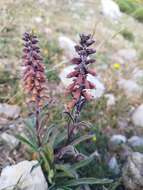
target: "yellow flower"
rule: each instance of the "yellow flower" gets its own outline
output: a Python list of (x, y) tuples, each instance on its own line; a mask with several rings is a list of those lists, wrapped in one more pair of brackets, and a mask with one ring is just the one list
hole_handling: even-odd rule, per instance
[(37, 32), (36, 28), (32, 28), (32, 33), (34, 34), (38, 33)]
[(97, 138), (96, 140), (96, 136), (93, 136), (92, 141), (96, 142)]
[(116, 63), (113, 65), (114, 69), (119, 70), (121, 67), (122, 66), (118, 63)]
[(48, 55), (48, 49), (45, 48), (44, 50), (44, 54), (47, 55)]

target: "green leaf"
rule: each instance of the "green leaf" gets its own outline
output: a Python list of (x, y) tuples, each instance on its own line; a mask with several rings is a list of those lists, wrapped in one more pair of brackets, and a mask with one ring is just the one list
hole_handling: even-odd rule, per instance
[(92, 138), (96, 135), (93, 134), (91, 135), (85, 135), (78, 138), (74, 140), (72, 141), (74, 142), (69, 143), (74, 146), (77, 145), (82, 142)]
[(66, 182), (64, 182), (63, 186), (76, 186), (86, 184), (91, 184), (89, 185), (98, 184), (103, 184), (101, 185), (106, 184), (108, 184), (113, 182), (113, 180), (108, 179), (104, 179), (90, 178), (80, 178), (78, 179), (69, 180)]
[(53, 169), (49, 171), (48, 178), (49, 181), (52, 185), (52, 180), (54, 176), (54, 170)]
[(34, 123), (33, 119), (30, 120), (30, 119), (26, 121), (25, 122), (25, 123), (27, 127), (28, 128), (26, 128), (29, 133), (31, 140), (34, 144), (37, 144), (37, 139), (36, 132), (34, 126), (33, 122)]
[(62, 141), (64, 141), (65, 138), (67, 134), (66, 131), (59, 129), (59, 128), (58, 126), (50, 125), (52, 126), (48, 127), (46, 132), (45, 133), (44, 137), (44, 141), (43, 141), (45, 145), (47, 142), (51, 142), (49, 143), (54, 147), (52, 148), (56, 148)]
[(50, 186), (49, 188), (48, 186), (48, 190), (74, 190), (72, 188), (66, 187), (62, 187), (62, 188), (54, 186)]
[(55, 129), (51, 136), (50, 135), (50, 140), (49, 140), (51, 145), (54, 146), (54, 144), (56, 140), (57, 137), (60, 133), (58, 129)]
[(51, 184), (53, 185), (48, 186), (48, 190), (53, 190), (57, 190), (57, 188), (55, 189), (55, 183)]
[(47, 127), (47, 129), (44, 136), (44, 143), (46, 144), (49, 140), (51, 134), (55, 129), (55, 125), (50, 125), (52, 126)]
[(56, 176), (57, 178), (66, 177), (75, 178), (76, 174), (74, 170), (71, 170), (71, 166), (68, 164), (56, 164), (55, 167), (57, 171), (61, 171), (62, 172), (57, 172)]
[(118, 180), (117, 180), (112, 184), (111, 184), (109, 188), (112, 190), (116, 190), (118, 186), (123, 182), (120, 181), (122, 181), (120, 177)]
[(38, 147), (34, 144), (26, 137), (20, 135), (16, 135), (16, 139), (17, 137), (21, 142), (25, 144), (31, 148), (31, 150), (35, 152), (36, 151), (37, 152), (38, 151)]
[(48, 161), (52, 164), (54, 160), (54, 151), (50, 143), (47, 143), (42, 149)]
[(45, 172), (49, 175), (50, 169), (51, 171), (49, 163), (44, 153), (43, 152), (42, 150), (40, 153), (42, 160), (43, 158), (43, 163)]
[(73, 190), (73, 189), (66, 187), (61, 188), (55, 189), (58, 190)]
[(94, 157), (90, 156), (91, 157), (86, 158), (88, 159), (82, 160), (72, 165), (72, 169), (75, 170), (76, 170), (87, 165), (92, 161)]
[(62, 142), (63, 142), (67, 135), (66, 131), (61, 131), (63, 132), (60, 132), (55, 140), (54, 144), (54, 148), (55, 148)]

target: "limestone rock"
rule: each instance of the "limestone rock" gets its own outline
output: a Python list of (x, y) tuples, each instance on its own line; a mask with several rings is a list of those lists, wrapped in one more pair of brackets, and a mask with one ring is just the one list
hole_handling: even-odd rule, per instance
[(110, 139), (109, 144), (109, 148), (114, 151), (115, 151), (119, 148), (124, 144), (125, 144), (127, 140), (125, 136), (118, 134), (113, 135)]
[(101, 79), (98, 78), (100, 77), (95, 77), (89, 74), (88, 73), (87, 80), (88, 80), (92, 82), (94, 85), (95, 83), (96, 88), (94, 89), (86, 90), (89, 91), (89, 93), (94, 97), (92, 98), (97, 99), (101, 97), (101, 95), (102, 97), (105, 91), (105, 87), (103, 83), (102, 84)]
[(118, 82), (119, 88), (123, 89), (125, 93), (128, 97), (134, 97), (141, 96), (143, 92), (143, 88), (139, 85), (133, 80), (128, 80), (121, 78)]
[(72, 59), (73, 57), (77, 55), (75, 50), (74, 47), (76, 45), (74, 41), (73, 41), (69, 38), (65, 36), (60, 36), (58, 40), (59, 42), (59, 47), (64, 50), (64, 52), (66, 56), (68, 59)]
[(143, 104), (142, 104), (137, 108), (136, 109), (133, 114), (132, 117), (132, 121), (134, 125), (139, 127), (143, 127)]
[(16, 105), (2, 104), (0, 104), (0, 116), (8, 118), (15, 119), (19, 116), (20, 112), (20, 107), (19, 107)]
[(32, 167), (36, 165), (37, 163), (37, 161), (27, 161), (25, 160), (15, 165), (9, 166), (8, 166), (2, 170), (0, 178), (0, 189), (13, 190), (16, 185), (17, 189), (24, 190), (48, 190), (48, 186), (46, 182), (45, 178), (40, 167), (41, 166), (35, 167), (31, 172)]
[(114, 95), (112, 94), (107, 94), (106, 93), (105, 98), (107, 98), (107, 107), (110, 107), (115, 105), (116, 100)]
[(35, 16), (34, 21), (39, 24), (42, 22), (42, 17), (38, 16), (40, 17), (36, 17)]
[(143, 152), (143, 137), (133, 136), (129, 139), (128, 140), (128, 144), (132, 147), (134, 151)]
[(134, 81), (135, 80), (137, 82), (141, 82), (143, 78), (143, 70), (140, 69), (136, 67), (136, 69), (135, 67), (132, 73), (132, 77)]
[(102, 12), (104, 15), (114, 20), (118, 20), (121, 16), (122, 14), (119, 8), (118, 4), (117, 4), (112, 0), (101, 0)]
[(118, 56), (122, 58), (126, 61), (136, 61), (137, 59), (137, 53), (135, 49), (122, 49), (118, 51), (117, 54)]
[(73, 71), (75, 66), (74, 65), (70, 65), (70, 66), (64, 68), (61, 72), (59, 76), (61, 80), (61, 81), (65, 87), (66, 87), (72, 83), (73, 82), (73, 78), (67, 78), (67, 75), (72, 71)]
[(123, 172), (122, 177), (125, 188), (129, 190), (142, 190), (143, 188), (143, 174), (142, 176), (143, 172), (143, 154), (137, 152), (133, 152), (128, 158), (127, 162), (123, 168)]
[(13, 136), (5, 132), (1, 134), (0, 137), (0, 141), (3, 141), (7, 144), (5, 145), (9, 145), (7, 146), (11, 148), (9, 149), (13, 149), (16, 148), (19, 144), (19, 140), (17, 139)]
[(113, 174), (117, 174), (116, 175), (120, 173), (120, 170), (119, 165), (115, 156), (113, 156), (109, 161), (108, 166), (109, 164), (109, 168), (115, 173)]

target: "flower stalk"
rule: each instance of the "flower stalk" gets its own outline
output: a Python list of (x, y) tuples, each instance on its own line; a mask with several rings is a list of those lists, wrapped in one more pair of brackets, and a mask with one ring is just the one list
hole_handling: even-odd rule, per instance
[(40, 49), (37, 44), (38, 42), (37, 37), (33, 34), (25, 33), (23, 36), (24, 45), (23, 54), (23, 64), (24, 68), (23, 75), (23, 83), (25, 91), (27, 92), (29, 96), (28, 103), (29, 106), (34, 106), (35, 124), (36, 131), (39, 144), (41, 143), (40, 140), (40, 130), (41, 128), (39, 114), (40, 116), (40, 111), (45, 102), (48, 98), (48, 96), (46, 94), (47, 89), (46, 84), (46, 78), (44, 70), (45, 69), (43, 64), (42, 62), (42, 58), (40, 54)]
[(75, 65), (74, 71), (71, 71), (67, 76), (67, 78), (73, 78), (73, 80), (72, 84), (69, 85), (66, 90), (66, 95), (71, 95), (72, 99), (71, 100), (67, 105), (66, 109), (68, 114), (72, 119), (69, 121), (73, 120), (74, 125), (75, 126), (71, 128), (73, 129), (69, 129), (70, 123), (68, 125), (68, 140), (73, 133), (76, 125), (79, 121), (81, 111), (83, 108), (84, 104), (92, 99), (92, 96), (88, 91), (91, 89), (97, 88), (96, 87), (92, 82), (87, 79), (88, 74), (89, 74), (95, 77), (96, 73), (95, 71), (88, 68), (88, 67), (90, 64), (95, 62), (95, 59), (90, 58), (90, 55), (94, 54), (97, 51), (92, 48), (89, 47), (94, 44), (95, 41), (93, 40), (91, 35), (89, 34), (90, 35), (81, 34), (80, 36), (80, 40), (79, 45), (77, 45), (76, 44), (75, 49), (78, 55), (79, 56), (74, 58), (70, 61)]

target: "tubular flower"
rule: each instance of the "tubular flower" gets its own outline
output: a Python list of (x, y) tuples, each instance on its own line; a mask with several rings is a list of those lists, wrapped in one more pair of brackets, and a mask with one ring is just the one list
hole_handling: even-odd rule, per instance
[(74, 58), (71, 60), (72, 64), (75, 64), (76, 66), (74, 69), (74, 71), (71, 71), (67, 76), (67, 78), (73, 78), (73, 83), (68, 86), (66, 90), (66, 94), (70, 94), (72, 96), (72, 100), (68, 103), (67, 108), (68, 112), (69, 111), (75, 107), (79, 113), (81, 109), (84, 102), (91, 100), (92, 98), (91, 94), (87, 92), (87, 89), (91, 89), (95, 88), (95, 86), (91, 81), (87, 80), (87, 74), (90, 74), (94, 76), (96, 75), (96, 72), (95, 71), (88, 68), (88, 65), (95, 62), (95, 60), (91, 58), (90, 59), (90, 55), (95, 53), (97, 51), (89, 47), (96, 41), (93, 40), (91, 35), (80, 34), (80, 40), (79, 45), (77, 45), (76, 44), (75, 49), (79, 56)]
[(48, 97), (46, 95), (47, 88), (46, 87), (46, 79), (44, 71), (44, 66), (42, 63), (42, 59), (40, 55), (40, 51), (38, 46), (37, 45), (38, 41), (36, 36), (34, 34), (24, 33), (23, 39), (24, 41), (24, 45), (23, 54), (24, 52), (23, 59), (23, 64), (24, 68), (23, 77), (24, 88), (28, 93), (30, 98), (28, 102), (33, 102), (37, 109), (40, 108)]

